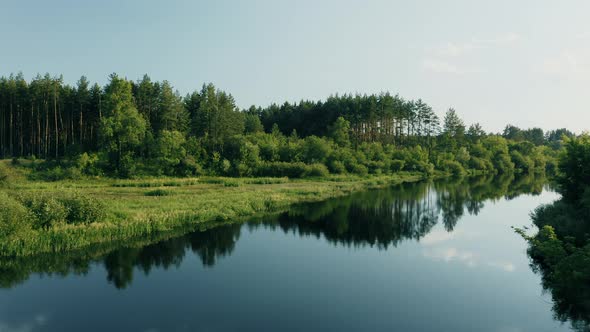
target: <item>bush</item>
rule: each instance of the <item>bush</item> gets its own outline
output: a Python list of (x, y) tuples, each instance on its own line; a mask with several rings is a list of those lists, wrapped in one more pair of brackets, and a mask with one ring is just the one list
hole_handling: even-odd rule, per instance
[(299, 178), (304, 177), (308, 169), (307, 165), (301, 162), (296, 162), (292, 163), (286, 162), (266, 162), (259, 165), (255, 173), (259, 176), (263, 176), (282, 177), (286, 176), (290, 178)]
[(486, 172), (493, 170), (493, 166), (490, 161), (479, 157), (476, 157), (472, 156), (468, 163), (468, 167), (475, 170), (479, 171)]
[(38, 229), (47, 229), (61, 223), (76, 224), (86, 224), (98, 221), (105, 217), (105, 208), (103, 204), (91, 198), (76, 193), (63, 195), (45, 195), (37, 193), (21, 195), (17, 198), (31, 213), (33, 217), (33, 228)]
[(329, 171), (332, 173), (337, 174), (341, 174), (346, 173), (346, 168), (343, 162), (336, 160), (332, 160), (329, 164)]
[(143, 195), (148, 196), (158, 196), (156, 197), (163, 196), (167, 196), (171, 195), (171, 191), (162, 189), (157, 189), (155, 190), (148, 191)]
[(465, 170), (459, 162), (452, 160), (445, 160), (441, 162), (441, 166), (442, 170), (451, 174), (454, 176), (461, 176), (465, 174)]
[(534, 169), (534, 165), (531, 159), (528, 157), (522, 156), (524, 155), (519, 152), (520, 151), (514, 150), (510, 152), (512, 162), (514, 163), (514, 167), (519, 170), (526, 173), (532, 173), (533, 169)]
[(19, 198), (24, 206), (29, 209), (33, 216), (33, 228), (38, 229), (47, 229), (59, 223), (65, 223), (68, 213), (67, 209), (62, 203), (52, 196), (36, 194), (35, 196), (31, 195), (21, 196)]
[(307, 166), (307, 168), (308, 168), (304, 175), (306, 176), (313, 177), (324, 177), (329, 176), (329, 171), (328, 169), (325, 165), (317, 163)]
[(187, 156), (179, 163), (177, 173), (182, 176), (197, 176), (202, 175), (204, 174), (202, 166), (191, 156)]
[(89, 154), (85, 152), (77, 157), (76, 162), (76, 167), (83, 173), (89, 175), (99, 175), (101, 172), (99, 168), (97, 167), (99, 159), (98, 155), (93, 153), (94, 154)]
[(390, 164), (390, 170), (393, 172), (397, 172), (401, 171), (404, 167), (405, 165), (405, 161), (403, 160), (392, 160)]
[(368, 174), (368, 168), (361, 164), (355, 163), (351, 165), (351, 169), (349, 171), (352, 173), (364, 176)]
[(31, 227), (32, 217), (29, 211), (19, 202), (6, 194), (0, 192), (0, 239), (8, 238), (22, 233), (28, 231)]
[(103, 204), (96, 200), (80, 194), (72, 194), (59, 199), (66, 208), (67, 210), (66, 222), (70, 224), (87, 224), (99, 221), (105, 217), (105, 208)]
[(0, 186), (4, 185), (8, 183), (8, 177), (9, 179), (8, 173), (4, 167), (0, 166)]

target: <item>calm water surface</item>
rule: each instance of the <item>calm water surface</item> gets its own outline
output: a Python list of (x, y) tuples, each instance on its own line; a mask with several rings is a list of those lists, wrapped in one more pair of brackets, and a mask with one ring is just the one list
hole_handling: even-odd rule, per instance
[(226, 225), (145, 246), (61, 257), (44, 257), (2, 262), (0, 272), (0, 331), (279, 331), (283, 330), (354, 331), (568, 331), (570, 326), (553, 320), (550, 296), (542, 291), (539, 277), (530, 270), (525, 243), (509, 226), (530, 225), (529, 214), (536, 206), (553, 201), (558, 195), (543, 190), (543, 184), (531, 180), (474, 179), (456, 183), (420, 183), (355, 194), (349, 197), (295, 207), (282, 215), (235, 225)]

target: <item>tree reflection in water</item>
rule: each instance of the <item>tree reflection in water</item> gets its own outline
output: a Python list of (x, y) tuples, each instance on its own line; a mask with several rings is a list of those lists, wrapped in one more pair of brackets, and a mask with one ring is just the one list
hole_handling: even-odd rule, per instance
[[(510, 199), (524, 193), (541, 194), (545, 178), (501, 176), (496, 177), (481, 177), (397, 185), (391, 188), (356, 193), (346, 197), (294, 206), (287, 212), (250, 221), (245, 225), (252, 229), (263, 227), (306, 236), (324, 237), (329, 242), (346, 246), (374, 246), (381, 249), (394, 247), (404, 240), (421, 240), (440, 220), (450, 233), (464, 214), (478, 215), (487, 200)], [(10, 288), (27, 280), (31, 274), (66, 275), (72, 274), (81, 275), (88, 273), (93, 264), (103, 264), (107, 272), (107, 280), (119, 289), (131, 285), (135, 272), (140, 271), (147, 275), (154, 269), (166, 269), (179, 266), (189, 250), (198, 256), (205, 267), (213, 267), (219, 258), (231, 255), (240, 236), (240, 231), (244, 224), (238, 223), (218, 226), (204, 231), (198, 231), (164, 240), (148, 239), (138, 243), (121, 245), (117, 248), (109, 247), (93, 248), (86, 251), (61, 255), (46, 255), (35, 257), (0, 259), (0, 287)]]

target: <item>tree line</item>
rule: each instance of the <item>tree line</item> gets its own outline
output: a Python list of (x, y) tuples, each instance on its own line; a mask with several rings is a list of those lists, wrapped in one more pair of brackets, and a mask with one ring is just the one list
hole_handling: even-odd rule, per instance
[(62, 76), (38, 75), (28, 82), (19, 74), (0, 78), (0, 158), (37, 158), (56, 162), (61, 166), (72, 160), (82, 172), (131, 176), (141, 174), (196, 175), (203, 172), (227, 175), (302, 175), (306, 174), (387, 172), (400, 170), (429, 172), (435, 169), (456, 173), (465, 173), (471, 169), (481, 172), (544, 169), (555, 155), (548, 150), (559, 150), (562, 137), (574, 135), (565, 128), (545, 133), (539, 128), (521, 129), (509, 124), (503, 133), (487, 134), (478, 123), (466, 126), (454, 109), (449, 109), (442, 120), (423, 100), (406, 100), (399, 96), (386, 93), (369, 95), (351, 94), (329, 96), (325, 101), (305, 101), (239, 109), (232, 95), (206, 83), (200, 90), (181, 96), (168, 81), (154, 82), (146, 75), (135, 82), (112, 74), (104, 87), (90, 83), (83, 75), (74, 86), (64, 84)]

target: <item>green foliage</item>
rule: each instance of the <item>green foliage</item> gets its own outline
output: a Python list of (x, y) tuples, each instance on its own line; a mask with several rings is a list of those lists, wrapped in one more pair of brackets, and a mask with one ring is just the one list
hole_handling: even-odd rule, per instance
[(342, 147), (346, 147), (350, 145), (350, 139), (349, 135), (350, 129), (350, 122), (342, 117), (338, 117), (336, 120), (328, 129), (329, 134), (328, 135), (338, 146)]
[(161, 130), (156, 140), (154, 150), (154, 155), (156, 163), (161, 173), (168, 175), (174, 175), (180, 173), (182, 173), (183, 169), (180, 164), (184, 161), (191, 163), (186, 160), (187, 154), (185, 148), (185, 137), (180, 131), (175, 131)]
[(17, 198), (31, 213), (33, 217), (32, 220), (33, 228), (38, 229), (48, 229), (57, 225), (66, 223), (69, 224), (87, 224), (100, 221), (105, 217), (105, 206), (96, 200), (78, 193), (62, 194), (55, 194), (51, 195), (38, 193), (30, 193), (26, 194), (20, 194)]
[(403, 160), (392, 160), (390, 164), (390, 170), (393, 172), (398, 172), (404, 169), (405, 163), (405, 161)]
[(32, 215), (21, 203), (14, 199), (4, 192), (0, 192), (0, 239), (12, 239), (21, 236), (32, 228)]
[(144, 196), (168, 196), (172, 194), (173, 193), (169, 190), (161, 189), (154, 189), (156, 190), (152, 190), (145, 192)]
[(0, 165), (0, 187), (3, 186), (7, 185), (9, 182), (9, 175), (8, 171), (4, 165)]
[(99, 156), (94, 153), (89, 154), (85, 152), (81, 154), (76, 158), (76, 168), (80, 170), (83, 174), (92, 175), (100, 175), (102, 172), (98, 165), (99, 161)]
[(514, 150), (510, 152), (511, 160), (514, 165), (515, 169), (521, 172), (530, 173), (532, 173), (534, 168), (534, 162), (529, 158), (522, 155), (519, 151), (515, 150)]
[(65, 223), (68, 212), (65, 206), (57, 199), (52, 195), (31, 194), (19, 197), (19, 199), (23, 204), (33, 215), (33, 228), (38, 229), (47, 229), (58, 224)]
[(88, 196), (77, 193), (72, 193), (74, 194), (64, 195), (58, 199), (66, 207), (67, 211), (66, 222), (69, 224), (89, 224), (95, 222), (101, 222), (106, 217), (105, 206), (99, 201)]
[(264, 128), (260, 120), (260, 117), (256, 114), (246, 114), (244, 117), (244, 132), (247, 134), (262, 132), (264, 131)]
[(578, 138), (567, 139), (565, 142), (565, 150), (559, 158), (559, 175), (557, 179), (559, 186), (559, 190), (565, 199), (575, 202), (581, 198), (586, 188), (590, 186), (590, 136), (584, 135)]
[(141, 144), (146, 132), (146, 121), (139, 113), (134, 105), (131, 86), (130, 82), (113, 75), (109, 84), (105, 89), (106, 107), (108, 116), (105, 116), (102, 120), (100, 128), (100, 133), (103, 144), (102, 145), (109, 156), (109, 160), (119, 174), (125, 177), (131, 176), (134, 172), (135, 168), (133, 157), (137, 149)]
[(287, 177), (292, 178), (301, 178), (305, 176), (308, 172), (308, 167), (305, 163), (301, 162), (295, 162), (291, 163), (287, 162), (262, 162), (256, 172), (257, 177), (258, 176)]
[(442, 170), (451, 174), (454, 176), (462, 176), (466, 174), (466, 172), (462, 165), (458, 162), (454, 160), (443, 160), (441, 164), (441, 168)]
[(302, 151), (302, 158), (304, 162), (309, 163), (324, 163), (329, 155), (331, 148), (328, 142), (321, 138), (314, 136), (310, 136), (303, 140), (303, 143), (301, 147)]
[(306, 166), (308, 167), (304, 175), (310, 177), (326, 177), (329, 175), (329, 171), (327, 167), (323, 164), (317, 163)]

